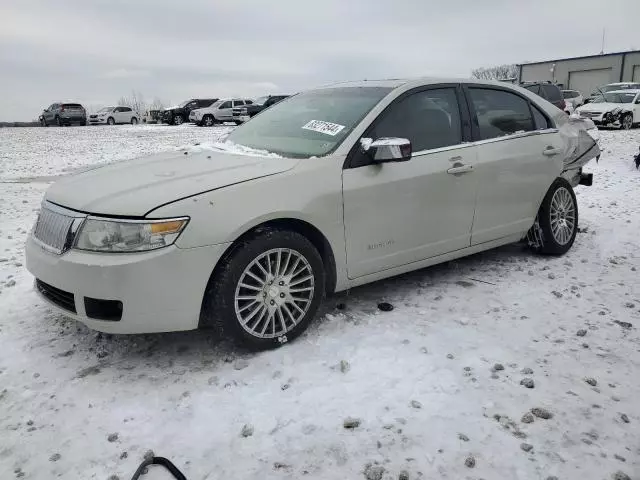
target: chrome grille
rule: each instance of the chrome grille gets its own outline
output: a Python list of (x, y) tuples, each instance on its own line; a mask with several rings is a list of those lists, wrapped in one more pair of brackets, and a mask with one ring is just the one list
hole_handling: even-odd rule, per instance
[(73, 234), (72, 227), (77, 217), (72, 215), (68, 215), (59, 211), (47, 208), (43, 206), (37, 220), (33, 233), (34, 238), (39, 241), (42, 246), (55, 253), (60, 254), (67, 250), (73, 242)]

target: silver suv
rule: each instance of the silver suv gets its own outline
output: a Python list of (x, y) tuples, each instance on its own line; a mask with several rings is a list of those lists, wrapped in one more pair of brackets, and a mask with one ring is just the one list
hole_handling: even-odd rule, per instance
[(190, 123), (195, 123), (200, 126), (212, 126), (217, 123), (230, 122), (232, 121), (237, 124), (241, 122), (233, 120), (233, 108), (235, 108), (253, 104), (251, 99), (221, 99), (209, 106), (209, 107), (197, 109), (190, 112), (189, 119)]

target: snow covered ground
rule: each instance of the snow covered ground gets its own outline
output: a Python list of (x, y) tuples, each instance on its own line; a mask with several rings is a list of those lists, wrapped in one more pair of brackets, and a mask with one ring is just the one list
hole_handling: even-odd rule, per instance
[[(195, 141), (216, 141), (224, 129), (150, 127), (0, 129), (0, 479), (129, 479), (148, 448), (173, 460), (190, 479), (360, 479), (481, 479), (611, 479), (617, 471), (640, 479), (640, 284), (637, 270), (640, 266), (640, 175), (631, 162), (640, 142), (640, 132), (602, 132), (603, 154), (600, 164), (588, 166), (596, 174), (593, 188), (578, 187), (581, 231), (571, 252), (562, 258), (540, 258), (515, 245), (366, 286), (328, 300), (308, 334), (276, 351), (251, 355), (237, 351), (204, 332), (127, 336), (104, 336), (51, 312), (32, 290), (32, 278), (24, 268), (23, 245), (49, 177), (113, 159), (122, 159)], [(396, 309), (385, 314), (377, 310), (378, 301), (392, 302)], [(535, 408), (548, 410), (552, 418), (526, 415)], [(359, 421), (357, 428), (344, 429), (348, 416)], [(144, 478), (165, 478), (155, 470)]]

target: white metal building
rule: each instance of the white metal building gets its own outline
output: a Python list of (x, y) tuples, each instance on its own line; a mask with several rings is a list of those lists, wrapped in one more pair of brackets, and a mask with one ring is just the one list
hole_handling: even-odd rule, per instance
[(551, 81), (559, 84), (564, 88), (579, 90), (583, 95), (589, 95), (598, 87), (609, 83), (633, 81), (640, 82), (640, 50), (629, 51), (537, 62), (527, 63), (519, 65), (519, 81)]

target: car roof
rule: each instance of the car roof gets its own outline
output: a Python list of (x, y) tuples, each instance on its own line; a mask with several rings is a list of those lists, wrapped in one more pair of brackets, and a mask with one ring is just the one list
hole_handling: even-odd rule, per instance
[(432, 84), (451, 83), (477, 84), (505, 86), (514, 85), (513, 83), (490, 80), (475, 79), (460, 77), (421, 77), (417, 78), (397, 79), (388, 79), (349, 81), (334, 83), (314, 88), (312, 90), (333, 88), (342, 87), (378, 87), (397, 88), (403, 86), (409, 88)]
[(640, 93), (640, 89), (625, 89), (621, 90), (617, 90), (606, 92), (604, 93), (621, 93), (630, 94), (628, 93), (636, 94)]
[(605, 86), (612, 85), (625, 85), (636, 84), (640, 84), (640, 82), (616, 82), (614, 83), (610, 83), (605, 85)]

